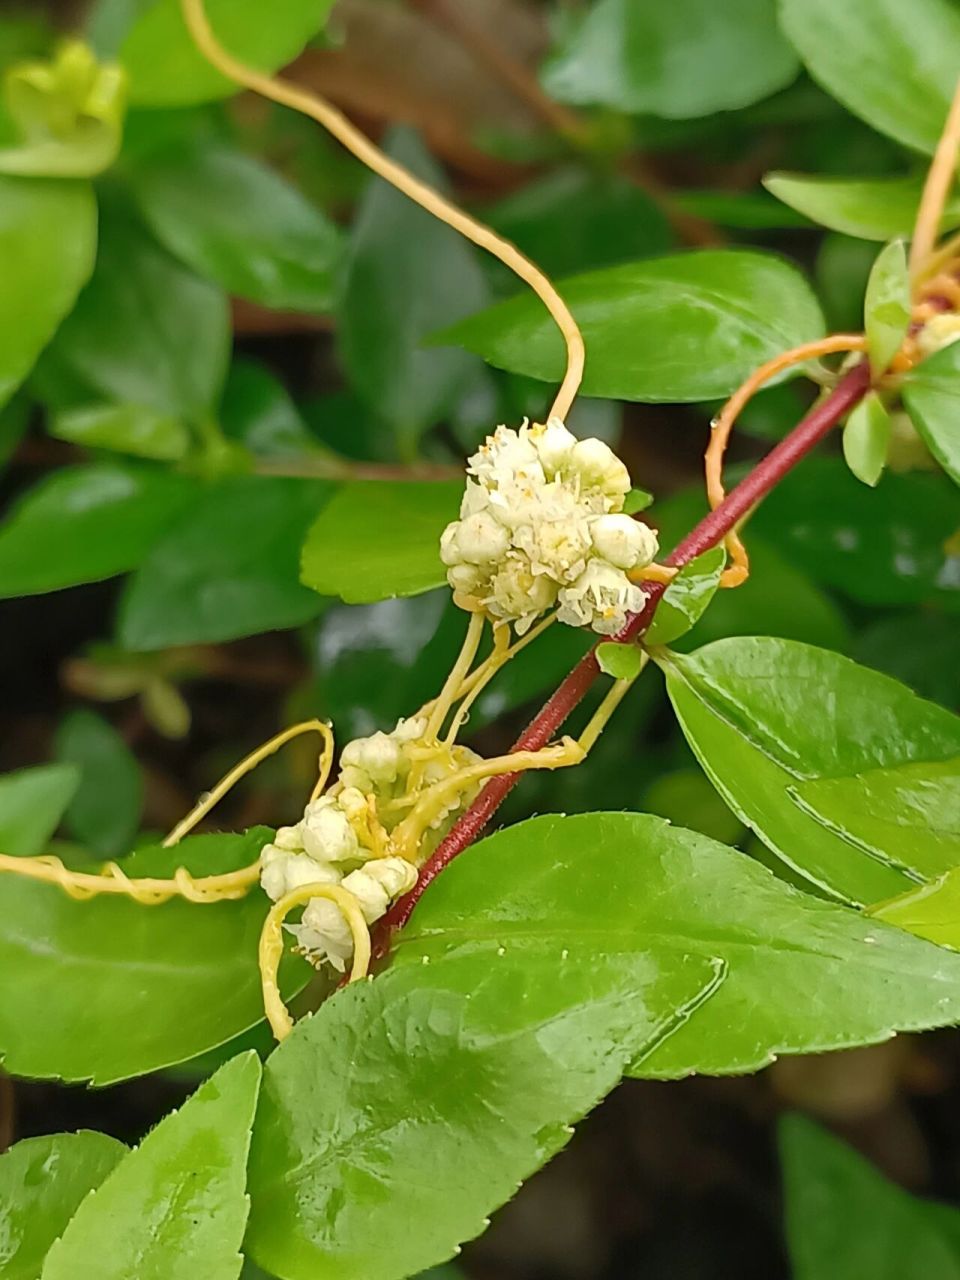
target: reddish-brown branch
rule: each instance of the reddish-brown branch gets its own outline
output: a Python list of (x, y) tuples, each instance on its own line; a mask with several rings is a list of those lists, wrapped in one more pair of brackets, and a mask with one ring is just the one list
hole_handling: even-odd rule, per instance
[[(862, 399), (870, 385), (869, 366), (864, 360), (847, 373), (829, 396), (813, 408), (789, 435), (774, 448), (727, 497), (694, 528), (664, 560), (667, 565), (681, 567), (720, 542), (833, 427)], [(521, 775), (509, 774), (492, 779), (426, 862), (414, 889), (396, 904), (384, 920), (377, 951), (382, 955), (392, 931), (403, 927), (426, 888), (455, 857), (477, 839)], [(535, 750), (548, 744), (600, 674), (594, 647), (580, 660), (514, 744), (512, 751)], [(616, 640), (635, 640), (647, 630), (665, 589), (664, 583), (648, 584), (644, 610), (632, 616)]]

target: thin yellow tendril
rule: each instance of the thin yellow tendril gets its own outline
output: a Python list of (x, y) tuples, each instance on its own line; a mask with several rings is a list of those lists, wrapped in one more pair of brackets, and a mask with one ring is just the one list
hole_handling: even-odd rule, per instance
[(317, 732), (323, 737), (324, 745), (320, 758), (319, 772), (320, 776), (311, 796), (311, 800), (316, 798), (325, 786), (333, 759), (334, 741), (330, 725), (323, 721), (315, 719), (290, 727), (279, 733), (252, 752), (222, 778), (212, 790), (204, 795), (190, 812), (173, 829), (162, 842), (164, 847), (174, 846), (197, 825), (237, 782), (264, 760), (294, 738), (309, 732)]
[(431, 710), (424, 735), (427, 743), (437, 739), (447, 714), (456, 698), (463, 683), (469, 673), (481, 641), (486, 620), (486, 615), (479, 613), (471, 614), (466, 634), (457, 659), (447, 677), (442, 689)]
[(242, 899), (259, 880), (260, 861), (233, 872), (196, 879), (183, 866), (177, 869), (172, 879), (148, 878), (130, 878), (116, 862), (107, 863), (98, 874), (70, 871), (59, 858), (49, 855), (33, 858), (21, 858), (0, 854), (0, 872), (7, 872), (55, 885), (72, 898), (83, 901), (102, 894), (127, 896), (143, 906), (161, 905), (175, 897), (181, 897), (193, 903), (206, 905), (221, 901)]
[(451, 800), (473, 784), (499, 775), (545, 769), (549, 770), (572, 766), (581, 762), (585, 754), (578, 742), (568, 736), (559, 743), (536, 750), (519, 751), (479, 761), (464, 768), (426, 789), (418, 799), (413, 809), (394, 830), (392, 836), (393, 852), (413, 862), (423, 834)]
[(640, 654), (641, 661), (637, 673), (629, 678), (616, 680), (610, 688), (578, 739), (578, 743), (584, 754), (588, 754), (596, 743), (613, 714), (648, 662), (650, 657), (645, 653)]
[(259, 944), (259, 959), (264, 1009), (274, 1035), (278, 1041), (284, 1040), (293, 1029), (293, 1021), (279, 991), (278, 971), (284, 948), (282, 925), (290, 911), (314, 898), (324, 898), (335, 903), (349, 926), (353, 937), (354, 953), (349, 981), (354, 982), (366, 976), (369, 967), (371, 951), (370, 933), (359, 904), (354, 895), (339, 885), (320, 883), (300, 886), (283, 897), (273, 905), (264, 922)]
[(917, 272), (913, 279), (915, 289), (926, 292), (927, 288), (926, 282), (960, 254), (960, 231), (948, 238), (918, 266)]
[[(732, 429), (738, 416), (749, 401), (769, 379), (788, 368), (831, 353), (866, 350), (864, 335), (838, 334), (823, 339), (803, 344), (773, 358), (756, 369), (728, 400), (712, 426), (711, 437), (705, 455), (705, 470), (707, 494), (711, 509), (715, 509), (726, 496), (722, 478), (723, 459)], [(740, 586), (749, 576), (749, 562), (744, 545), (737, 532), (733, 531), (724, 539), (731, 562), (720, 577), (721, 587)]]
[(922, 278), (923, 269), (933, 253), (947, 197), (956, 173), (958, 150), (960, 146), (960, 81), (958, 81), (946, 120), (925, 183), (914, 228), (909, 257), (910, 274), (916, 288)]
[[(511, 655), (509, 622), (498, 622), (493, 625), (493, 650), (473, 674), (476, 678), (471, 681), (470, 687), (452, 718), (445, 740), (445, 745), (452, 748), (462, 727), (467, 720), (471, 708), (479, 695), (508, 660)], [(461, 692), (466, 681), (460, 685)]]
[(494, 255), (535, 291), (558, 326), (566, 345), (567, 369), (550, 414), (565, 420), (578, 392), (583, 376), (585, 350), (582, 335), (567, 305), (547, 277), (513, 245), (495, 234), (385, 155), (335, 107), (316, 94), (295, 85), (265, 76), (239, 62), (221, 46), (208, 20), (202, 0), (181, 0), (185, 22), (197, 47), (207, 60), (230, 80), (317, 121), (366, 166), (472, 242)]

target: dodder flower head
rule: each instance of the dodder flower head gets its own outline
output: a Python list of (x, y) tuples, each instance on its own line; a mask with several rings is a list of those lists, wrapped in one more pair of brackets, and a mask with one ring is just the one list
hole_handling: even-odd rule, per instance
[(513, 623), (518, 634), (525, 633), (539, 616), (559, 604), (559, 621), (612, 635), (624, 625), (628, 613), (639, 611), (645, 598), (643, 590), (629, 581), (628, 572), (651, 563), (659, 547), (653, 530), (621, 513), (631, 483), (625, 466), (605, 443), (596, 439), (577, 440), (558, 418), (544, 424), (524, 425), (517, 431), (501, 425), (468, 461), (468, 477), (459, 519), (446, 527), (439, 550), (458, 604)]
[[(352, 741), (343, 748), (338, 779), (329, 792), (308, 804), (299, 824), (280, 828), (261, 854), (261, 887), (274, 902), (296, 889), (312, 884), (340, 885), (354, 895), (368, 925), (381, 918), (395, 900), (409, 891), (417, 881), (417, 865), (391, 851), (390, 834), (414, 803), (407, 796), (412, 771), (419, 765), (419, 793), (479, 759), (471, 750), (457, 745), (425, 745), (426, 720), (419, 718), (401, 719), (390, 734), (379, 732)], [(342, 972), (353, 953), (352, 933), (337, 904), (324, 898), (311, 898), (304, 910), (300, 925), (287, 926), (305, 953), (317, 964), (327, 961)], [(441, 840), (460, 811), (476, 797), (479, 783), (441, 797), (416, 853), (421, 862)]]

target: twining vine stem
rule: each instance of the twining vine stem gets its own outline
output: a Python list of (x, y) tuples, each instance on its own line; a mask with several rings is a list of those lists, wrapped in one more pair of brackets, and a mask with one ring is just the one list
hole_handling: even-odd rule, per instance
[[(665, 565), (680, 568), (719, 543), (864, 396), (870, 387), (869, 364), (864, 359), (845, 374), (836, 386), (709, 514), (694, 527), (665, 559)], [(507, 774), (492, 779), (422, 867), (416, 886), (385, 916), (376, 951), (382, 956), (388, 943), (390, 932), (403, 927), (426, 888), (454, 858), (476, 840), (522, 775)], [(511, 751), (536, 750), (548, 744), (600, 675), (595, 645), (577, 664), (516, 741)], [(656, 582), (647, 585), (647, 601), (641, 612), (632, 616), (616, 640), (621, 642), (636, 641), (648, 629), (667, 584)]]

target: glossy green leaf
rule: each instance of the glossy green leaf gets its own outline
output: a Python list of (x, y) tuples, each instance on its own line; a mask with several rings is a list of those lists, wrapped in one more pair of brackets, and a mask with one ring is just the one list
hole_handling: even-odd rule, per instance
[(780, 1146), (784, 1177), (786, 1232), (795, 1280), (931, 1280), (960, 1280), (960, 1216), (955, 1209), (918, 1199), (885, 1178), (860, 1155), (802, 1117), (791, 1114), (780, 1123)]
[(622, 644), (611, 642), (605, 642), (598, 645), (596, 653), (597, 663), (602, 671), (618, 680), (624, 679), (631, 680), (637, 677), (643, 669), (644, 661), (642, 652), (635, 644), (629, 643)]
[[(449, 325), (483, 306), (490, 296), (474, 249), (457, 233), (378, 178), (366, 190), (354, 222), (344, 268), (338, 314), (339, 351), (356, 392), (391, 426), (407, 451), (423, 431), (439, 422), (477, 377), (477, 363), (459, 352), (423, 349), (423, 339), (439, 327)], [(388, 136), (387, 149), (392, 158), (435, 187), (444, 187), (443, 175), (415, 133), (398, 129)]]
[(131, 404), (95, 404), (60, 412), (50, 421), (49, 430), (54, 437), (92, 449), (105, 449), (159, 461), (177, 461), (186, 454), (190, 446), (190, 434), (179, 418), (155, 410)]
[(912, 849), (893, 831), (886, 843), (846, 836), (844, 827), (797, 800), (807, 786), (821, 779), (846, 779), (848, 800), (862, 811), (870, 806), (867, 792), (858, 793), (855, 774), (946, 761), (960, 752), (960, 718), (919, 698), (897, 682), (825, 650), (773, 638), (740, 638), (718, 642), (687, 656), (674, 655), (665, 664), (669, 693), (683, 730), (700, 763), (731, 808), (784, 862), (828, 892), (858, 903), (874, 902), (908, 888), (908, 879), (921, 880), (945, 868), (927, 841)]
[(229, 292), (273, 308), (319, 313), (330, 309), (332, 294), (332, 272), (340, 254), (341, 238), (336, 226), (283, 178), (255, 158), (221, 144), (179, 139), (176, 145), (148, 155), (133, 170), (134, 191), (145, 219), (166, 248), (199, 274), (215, 281)]
[(951, 344), (911, 370), (904, 381), (903, 398), (913, 423), (932, 454), (954, 480), (960, 485), (960, 345)]
[(238, 1280), (242, 1263), (240, 1251), (250, 1203), (245, 1193), (247, 1158), (261, 1075), (260, 1061), (252, 1051), (227, 1063), (178, 1110), (152, 1130), (137, 1149), (129, 1153), (93, 1194), (85, 1200), (47, 1257), (40, 1280), (138, 1280)]
[(15, 856), (35, 856), (44, 852), (48, 841), (57, 828), (80, 783), (80, 771), (72, 764), (53, 764), (24, 769), (0, 776), (0, 852)]
[(651, 645), (669, 645), (689, 631), (708, 607), (717, 590), (726, 558), (724, 548), (720, 546), (708, 550), (685, 566), (670, 584), (658, 606), (651, 625), (646, 632), (645, 641)]
[(670, 193), (677, 209), (721, 227), (752, 232), (767, 230), (791, 229), (809, 226), (807, 219), (789, 209), (759, 189), (740, 191), (683, 188)]
[(106, 1135), (89, 1131), (24, 1139), (0, 1156), (0, 1274), (4, 1280), (39, 1280), (44, 1259), (49, 1249), (60, 1236), (85, 1197), (102, 1183), (126, 1153), (125, 1145)]
[(143, 802), (143, 780), (136, 759), (121, 736), (108, 721), (93, 711), (84, 709), (72, 712), (61, 724), (56, 735), (55, 748), (58, 760), (79, 769), (80, 785), (66, 812), (65, 824), (72, 835), (83, 845), (102, 857), (115, 857), (129, 850), (138, 831)]
[[(936, 879), (872, 907), (869, 914), (890, 924), (945, 947), (960, 951), (960, 867), (955, 867)], [(947, 820), (956, 824), (955, 812)]]
[[(565, 167), (529, 184), (483, 212), (484, 220), (518, 247), (552, 277), (598, 268), (666, 252), (674, 243), (668, 220), (654, 201), (636, 183), (623, 176), (602, 174), (590, 169)], [(505, 287), (515, 294), (518, 282), (511, 272), (508, 283), (504, 269)]]
[(110, 205), (104, 210), (102, 244), (94, 275), (57, 339), (55, 352), (73, 373), (96, 392), (122, 404), (135, 404), (177, 417), (204, 420), (213, 413), (225, 379), (230, 347), (230, 327), (227, 299), (220, 289), (190, 272), (156, 244), (128, 212)]
[(868, 278), (865, 299), (865, 325), (870, 363), (875, 377), (882, 375), (901, 346), (911, 322), (911, 293), (905, 246), (903, 240), (894, 240), (885, 246), (878, 255)]
[(960, 14), (950, 0), (911, 0), (908, 16), (898, 0), (796, 0), (780, 0), (780, 16), (786, 33), (796, 47), (814, 79), (843, 104), (875, 128), (910, 147), (932, 154), (944, 124), (957, 79), (955, 50), (960, 42)]
[(797, 783), (791, 790), (796, 802), (824, 826), (879, 860), (888, 860), (923, 878), (933, 877), (960, 863), (960, 757), (941, 761), (912, 763), (860, 772), (854, 777), (819, 778)]
[(654, 495), (644, 489), (632, 488), (627, 492), (624, 500), (623, 513), (633, 515), (647, 509), (654, 502)]
[[(225, 97), (237, 91), (237, 87), (216, 71), (196, 48), (184, 24), (179, 0), (144, 0), (138, 7), (118, 51), (120, 58), (130, 77), (131, 100), (135, 105), (154, 107), (187, 105)], [(282, 7), (266, 9), (260, 0), (205, 0), (205, 9), (219, 40), (236, 59), (264, 72), (274, 72), (298, 55), (306, 43), (322, 29), (334, 0), (284, 0)]]
[(67, 313), (93, 268), (97, 238), (97, 211), (92, 191), (86, 183), (51, 180), (0, 177), (0, 259), (4, 264), (3, 287), (0, 291), (0, 405), (6, 402), (25, 377)]
[(865, 484), (875, 487), (881, 476), (886, 464), (891, 435), (891, 417), (880, 396), (871, 391), (852, 411), (843, 429), (843, 449), (845, 460), (852, 473)]
[(459, 1242), (483, 1231), (489, 1212), (516, 1192), (517, 1185), (567, 1143), (575, 1122), (615, 1085), (628, 1063), (665, 1035), (717, 986), (717, 967), (712, 959), (676, 952), (653, 958), (620, 941), (610, 949), (592, 935), (560, 926), (498, 953), (497, 940), (480, 939), (474, 953), (449, 957), (415, 939), (416, 962), (404, 964), (371, 984), (358, 984), (334, 996), (269, 1058), (251, 1153), (250, 1180), (252, 1207), (247, 1249), (260, 1265), (291, 1280), (400, 1280), (454, 1253)]
[(66, 41), (50, 61), (19, 63), (8, 70), (4, 84), (5, 106), (21, 137), (19, 145), (0, 148), (0, 173), (61, 178), (83, 178), (95, 176), (112, 165), (120, 149), (126, 102), (126, 78), (120, 66), (98, 66), (91, 49), (79, 41)]
[[(945, 1025), (954, 1019), (947, 1006), (960, 1005), (960, 958), (918, 943), (849, 910), (789, 888), (746, 855), (645, 814), (603, 813), (569, 817), (548, 816), (510, 827), (467, 851), (433, 884), (397, 943), (395, 969), (430, 968), (427, 983), (448, 965), (484, 960), (487, 970), (521, 965), (533, 955), (547, 955), (559, 986), (578, 977), (599, 946), (618, 955), (622, 964), (634, 963), (639, 953), (653, 965), (674, 954), (723, 959), (727, 975), (714, 994), (646, 1057), (634, 1063), (630, 1074), (665, 1077), (697, 1072), (738, 1073), (760, 1067), (780, 1053), (822, 1050), (887, 1039), (894, 1026)], [(515, 993), (509, 1008), (522, 1003), (522, 994)]]
[[(148, 909), (125, 897), (103, 896), (80, 902), (50, 885), (7, 873), (0, 876), (0, 1050), (6, 1070), (15, 1075), (110, 1083), (187, 1060), (230, 1039), (263, 1019), (257, 946), (269, 901), (255, 889), (246, 899), (201, 907), (181, 899)], [(252, 863), (271, 833), (263, 828), (240, 835), (198, 836), (170, 850), (153, 847), (137, 851), (122, 862), (129, 876), (169, 877), (183, 864), (196, 876), (224, 873)], [(284, 981), (288, 995), (304, 984), (309, 969), (294, 960)]]
[(334, 490), (326, 481), (243, 476), (224, 480), (204, 492), (202, 499), (157, 542), (125, 589), (120, 608), (119, 633), (124, 647), (134, 650), (158, 649), (180, 644), (211, 643), (300, 625), (318, 614), (318, 596), (299, 582), (300, 550), (306, 533)]
[(197, 491), (191, 481), (172, 473), (125, 465), (105, 463), (59, 470), (25, 493), (0, 527), (0, 597), (29, 595), (108, 578), (136, 566), (160, 535), (175, 521)]
[(221, 426), (228, 437), (239, 441), (253, 453), (275, 458), (321, 452), (323, 448), (307, 426), (291, 396), (275, 376), (262, 366), (252, 361), (240, 359), (233, 362), (227, 379), (220, 411)]
[(597, 0), (571, 31), (545, 69), (547, 91), (560, 100), (583, 104), (599, 104), (632, 114), (651, 114), (670, 119), (684, 119), (744, 107), (786, 86), (799, 72), (797, 56), (778, 28), (775, 0), (727, 0), (720, 6), (709, 0), (676, 0), (670, 4), (638, 4), (633, 0)]
[(960, 525), (960, 494), (944, 476), (917, 473), (887, 475), (881, 488), (874, 491), (860, 484), (839, 459), (811, 458), (780, 484), (752, 518), (749, 528), (760, 533), (799, 568), (817, 580), (867, 605), (894, 605), (936, 601), (953, 610), (960, 608), (960, 558), (949, 541)]
[[(810, 289), (796, 269), (774, 256), (743, 250), (704, 250), (605, 269), (559, 281), (557, 287), (579, 321), (589, 353), (583, 389), (587, 395), (654, 402), (699, 401), (730, 394), (757, 365), (790, 347), (823, 335), (823, 319)], [(564, 369), (563, 342), (539, 300), (525, 294), (456, 324), (433, 340), (459, 343), (496, 366), (546, 381), (559, 381)]]
[(445, 583), (446, 572), (439, 555), (439, 539), (446, 524), (457, 517), (462, 488), (461, 482), (395, 482), (377, 481), (349, 483), (341, 488), (325, 508), (308, 533), (302, 554), (301, 581), (321, 594), (338, 596), (349, 603), (366, 603), (394, 596), (414, 595)]
[[(876, 241), (886, 241), (909, 234), (913, 229), (922, 191), (921, 179), (890, 177), (852, 179), (780, 172), (772, 172), (763, 179), (764, 185), (777, 198), (821, 225), (850, 236)], [(960, 195), (954, 193), (948, 201), (941, 223), (942, 231), (960, 225)]]

